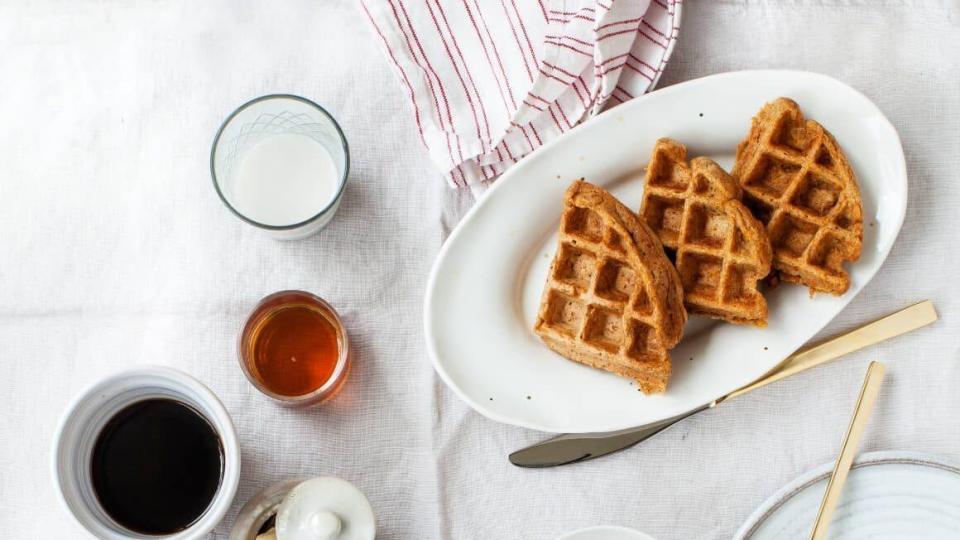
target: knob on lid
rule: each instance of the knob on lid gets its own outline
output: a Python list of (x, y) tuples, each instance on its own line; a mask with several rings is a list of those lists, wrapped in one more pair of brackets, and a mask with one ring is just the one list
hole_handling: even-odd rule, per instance
[(375, 521), (372, 507), (362, 492), (347, 481), (331, 477), (318, 477), (300, 483), (289, 492), (279, 507), (276, 519), (276, 530), (277, 538), (283, 540), (373, 540), (375, 536)]

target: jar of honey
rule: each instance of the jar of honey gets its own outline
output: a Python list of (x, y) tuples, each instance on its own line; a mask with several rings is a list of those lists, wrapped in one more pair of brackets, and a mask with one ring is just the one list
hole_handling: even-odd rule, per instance
[(304, 406), (318, 404), (336, 395), (346, 378), (349, 370), (349, 347), (347, 334), (338, 315), (332, 306), (319, 297), (304, 291), (288, 290), (272, 294), (262, 299), (251, 312), (241, 332), (238, 350), (240, 365), (246, 377), (261, 392), (285, 405)]

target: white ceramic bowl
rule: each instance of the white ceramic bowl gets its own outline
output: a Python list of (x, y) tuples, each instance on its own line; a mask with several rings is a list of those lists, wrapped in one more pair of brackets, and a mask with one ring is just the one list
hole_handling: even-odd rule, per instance
[[(148, 366), (125, 371), (109, 377), (95, 384), (75, 398), (63, 417), (55, 435), (52, 465), (54, 483), (64, 505), (83, 527), (96, 537), (106, 540), (150, 539), (177, 540), (199, 539), (208, 534), (225, 515), (231, 504), (238, 486), (241, 464), (239, 443), (231, 418), (221, 402), (209, 389), (193, 377), (174, 369), (156, 366)], [(204, 514), (188, 529), (167, 536), (149, 536), (133, 532), (119, 525), (106, 514), (99, 504), (91, 486), (89, 462), (92, 450), (97, 436), (107, 421), (117, 412), (130, 404), (150, 398), (172, 398), (192, 406), (210, 422), (220, 437), (223, 447), (223, 477), (217, 492)]]

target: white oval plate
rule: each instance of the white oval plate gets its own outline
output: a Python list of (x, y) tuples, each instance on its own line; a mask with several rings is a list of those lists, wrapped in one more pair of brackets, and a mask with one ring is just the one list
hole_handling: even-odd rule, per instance
[(654, 538), (637, 530), (618, 526), (596, 526), (577, 530), (564, 534), (555, 540), (655, 540)]
[[(427, 348), (438, 374), (466, 403), (493, 420), (549, 432), (591, 432), (619, 430), (647, 424), (685, 413), (760, 377), (809, 340), (835, 316), (877, 272), (899, 232), (907, 205), (907, 180), (903, 152), (896, 131), (872, 102), (851, 87), (821, 74), (788, 71), (749, 71), (720, 74), (680, 84), (641, 96), (600, 115), (540, 148), (505, 174), (466, 215), (439, 252), (426, 289), (424, 319)], [(753, 115), (766, 102), (781, 96), (793, 97), (807, 116), (823, 124), (838, 139), (858, 177), (864, 204), (864, 250), (859, 262), (847, 266), (851, 274), (851, 289), (843, 296), (818, 295), (811, 299), (804, 287), (784, 285), (768, 294), (769, 326), (763, 329), (716, 323), (692, 316), (680, 345), (672, 351), (673, 375), (665, 394), (645, 396), (628, 380), (569, 361), (550, 351), (532, 331), (547, 270), (554, 252), (564, 190), (572, 180), (583, 177), (606, 188), (635, 211), (640, 206), (643, 167), (657, 138), (668, 136), (687, 144), (691, 156), (708, 155), (730, 169), (737, 144), (746, 135)]]
[[(960, 533), (960, 465), (947, 462), (939, 458), (904, 452), (875, 452), (859, 456), (846, 483), (829, 529), (829, 537), (833, 540), (863, 540), (879, 538), (909, 538), (913, 540), (956, 539)], [(735, 535), (734, 539), (769, 540), (808, 539), (834, 464), (831, 461), (795, 479), (762, 504)]]

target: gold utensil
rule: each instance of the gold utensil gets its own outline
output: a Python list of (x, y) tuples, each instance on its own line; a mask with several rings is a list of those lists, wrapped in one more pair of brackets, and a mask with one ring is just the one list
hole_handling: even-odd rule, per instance
[(865, 430), (881, 386), (884, 376), (885, 368), (882, 363), (874, 361), (869, 365), (851, 421), (842, 444), (841, 450), (830, 478), (811, 535), (811, 540), (821, 540), (826, 538), (827, 531), (854, 458), (857, 452), (860, 440)]
[(756, 381), (689, 412), (676, 417), (652, 424), (616, 432), (569, 434), (560, 435), (511, 453), (509, 459), (516, 466), (537, 468), (557, 466), (589, 460), (630, 447), (664, 430), (689, 416), (713, 407), (731, 398), (736, 397), (771, 383), (882, 341), (904, 334), (934, 322), (938, 317), (932, 302), (926, 300), (894, 313), (888, 316), (818, 345), (791, 355), (767, 375)]
[(932, 302), (927, 300), (916, 304), (869, 324), (805, 350), (795, 353), (783, 361), (771, 374), (718, 399), (717, 403), (736, 397), (771, 383), (882, 341), (911, 331), (936, 321), (938, 317)]

